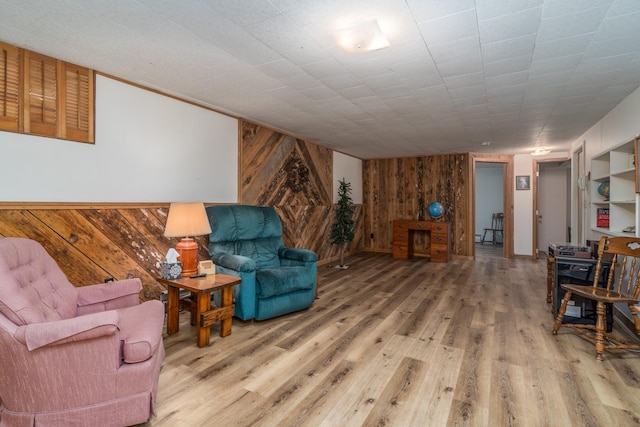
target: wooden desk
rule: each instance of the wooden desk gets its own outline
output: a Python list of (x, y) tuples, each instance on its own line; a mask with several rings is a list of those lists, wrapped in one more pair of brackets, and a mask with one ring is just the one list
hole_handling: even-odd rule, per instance
[[(167, 333), (171, 335), (178, 332), (179, 328), (178, 318), (180, 307), (191, 312), (192, 324), (196, 322), (197, 330), (197, 343), (198, 347), (208, 346), (210, 342), (210, 326), (218, 321), (221, 321), (220, 336), (225, 337), (231, 334), (232, 318), (234, 311), (232, 292), (232, 287), (242, 282), (239, 277), (221, 274), (216, 274), (198, 278), (183, 277), (176, 279), (157, 278), (158, 282), (165, 284), (168, 288), (167, 313)], [(213, 309), (211, 307), (211, 292), (221, 289), (221, 307)], [(195, 300), (179, 300), (179, 289), (189, 290), (195, 296)]]
[(450, 223), (412, 220), (393, 220), (393, 257), (407, 259), (413, 256), (413, 235), (415, 231), (429, 232), (431, 240), (429, 250), (430, 256), (430, 260), (434, 262), (448, 262), (451, 258), (451, 232)]

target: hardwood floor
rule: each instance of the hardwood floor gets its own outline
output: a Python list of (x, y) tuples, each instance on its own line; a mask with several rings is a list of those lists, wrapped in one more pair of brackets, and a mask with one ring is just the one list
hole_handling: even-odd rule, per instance
[(561, 329), (557, 337), (551, 334), (553, 319), (546, 299), (546, 265), (544, 260), (508, 259), (480, 255), (476, 261), (454, 260), (447, 264), (428, 263), (424, 259), (396, 260), (387, 254), (362, 253), (347, 259), (349, 270), (320, 267), (319, 298), (309, 310), (266, 321), (250, 323), (234, 319), (232, 335), (220, 339), (218, 326), (212, 326), (211, 347), (196, 348), (195, 332), (186, 313), (180, 315), (180, 333), (164, 339), (167, 352), (160, 378), (157, 416), (144, 426), (619, 426), (640, 425), (640, 354), (627, 352), (605, 352), (605, 362), (597, 363), (593, 346), (568, 329)]

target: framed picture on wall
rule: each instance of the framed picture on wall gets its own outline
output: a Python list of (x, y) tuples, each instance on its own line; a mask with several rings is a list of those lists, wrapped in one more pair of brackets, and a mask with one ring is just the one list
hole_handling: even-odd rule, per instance
[(516, 190), (530, 190), (530, 176), (528, 175), (523, 175), (519, 176), (516, 176)]

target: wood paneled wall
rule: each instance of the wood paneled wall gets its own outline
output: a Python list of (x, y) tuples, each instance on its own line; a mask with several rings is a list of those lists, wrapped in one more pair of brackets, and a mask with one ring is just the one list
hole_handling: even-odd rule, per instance
[[(70, 282), (77, 286), (89, 285), (102, 282), (111, 277), (117, 280), (139, 276), (143, 284), (142, 299), (157, 299), (159, 292), (166, 289), (154, 280), (159, 276), (160, 262), (164, 261), (167, 250), (175, 245), (180, 239), (163, 237), (163, 232), (169, 207), (160, 207), (116, 208), (93, 209), (80, 207), (75, 208), (44, 209), (36, 207), (32, 209), (10, 209), (0, 210), (0, 237), (22, 237), (34, 239), (41, 243), (58, 264), (67, 276)], [(196, 237), (199, 244), (199, 259), (207, 259), (207, 236)]]
[[(254, 123), (243, 121), (240, 154), (240, 189), (241, 193), (240, 200), (242, 204), (273, 206), (279, 214), (283, 222), (283, 237), (287, 246), (307, 248), (316, 251), (322, 264), (329, 262), (339, 257), (339, 248), (329, 242), (329, 238), (335, 207), (332, 202), (333, 196), (333, 152), (329, 149), (273, 130)], [(352, 253), (362, 246), (362, 205), (356, 205), (354, 218), (356, 222), (356, 237), (346, 250)]]
[[(24, 203), (13, 205), (4, 204), (0, 202), (0, 236), (32, 238), (40, 242), (58, 263), (71, 282), (78, 286), (100, 283), (111, 277), (118, 279), (140, 277), (143, 283), (142, 300), (155, 299), (164, 288), (154, 280), (159, 274), (160, 264), (169, 248), (174, 247), (179, 239), (163, 237), (163, 233), (169, 204), (114, 205), (110, 204), (85, 206), (34, 204)], [(320, 264), (328, 264), (339, 257), (339, 249), (328, 241), (333, 220), (332, 187), (333, 154), (332, 150), (247, 122), (242, 122), (240, 148), (240, 190), (239, 199), (240, 203), (273, 206), (283, 221), (283, 238), (286, 245), (311, 249), (318, 253)], [(358, 204), (355, 208), (356, 238), (346, 250), (352, 253), (362, 246), (362, 206)], [(199, 260), (207, 259), (208, 236), (195, 238), (199, 244)]]
[[(366, 250), (392, 252), (392, 220), (397, 219), (431, 220), (427, 210), (429, 203), (436, 201), (444, 206), (445, 212), (442, 220), (452, 223), (452, 255), (471, 256), (469, 247), (470, 235), (469, 220), (472, 210), (470, 193), (471, 189), (469, 154), (465, 153), (389, 159), (365, 160), (363, 165), (364, 209), (363, 245)], [(429, 246), (428, 234), (416, 233), (414, 247), (416, 253), (426, 253)]]

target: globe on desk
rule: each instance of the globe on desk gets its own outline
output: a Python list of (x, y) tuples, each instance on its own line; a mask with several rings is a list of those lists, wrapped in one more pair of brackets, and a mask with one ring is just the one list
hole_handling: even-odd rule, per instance
[(602, 196), (607, 200), (609, 199), (610, 191), (609, 181), (604, 181), (599, 184), (597, 189), (598, 193)]
[(443, 216), (444, 212), (444, 208), (442, 204), (438, 202), (432, 202), (428, 207), (428, 212), (431, 217), (435, 219), (441, 218)]

